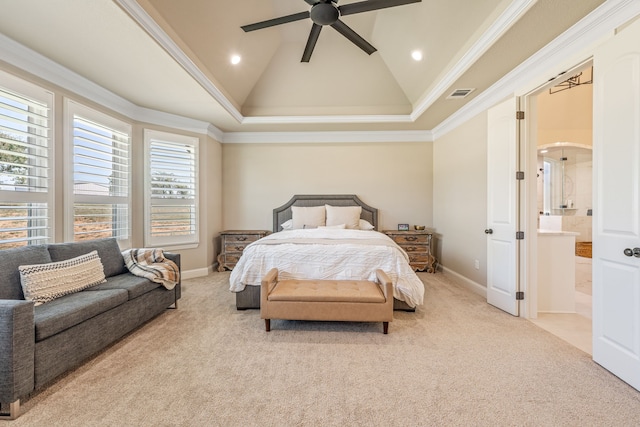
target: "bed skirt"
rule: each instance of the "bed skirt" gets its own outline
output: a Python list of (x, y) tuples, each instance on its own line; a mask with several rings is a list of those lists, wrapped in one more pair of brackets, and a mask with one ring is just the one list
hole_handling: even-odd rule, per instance
[[(236, 299), (236, 310), (256, 309), (260, 309), (260, 286), (246, 286), (243, 291), (235, 293)], [(397, 310), (411, 312), (415, 312), (415, 307), (411, 307), (403, 301), (398, 300), (394, 298), (394, 310)]]

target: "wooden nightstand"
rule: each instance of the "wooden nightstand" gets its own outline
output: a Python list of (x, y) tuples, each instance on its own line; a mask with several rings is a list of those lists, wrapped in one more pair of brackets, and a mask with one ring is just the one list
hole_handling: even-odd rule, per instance
[(249, 244), (269, 234), (270, 232), (266, 230), (225, 230), (219, 234), (222, 240), (221, 245), (221, 252), (218, 256), (218, 271), (221, 272), (227, 269), (232, 270), (240, 258), (245, 247)]
[(409, 263), (415, 271), (426, 271), (430, 273), (435, 273), (435, 264), (436, 260), (431, 251), (431, 245), (433, 230), (425, 229), (427, 230), (414, 230), (406, 231), (384, 230), (383, 232), (395, 241), (409, 255)]

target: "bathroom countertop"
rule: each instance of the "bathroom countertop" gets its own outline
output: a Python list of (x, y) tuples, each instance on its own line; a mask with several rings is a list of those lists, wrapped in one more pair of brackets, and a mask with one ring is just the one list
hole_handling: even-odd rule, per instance
[(538, 229), (538, 235), (555, 236), (577, 236), (581, 234), (577, 232), (563, 231), (552, 230)]

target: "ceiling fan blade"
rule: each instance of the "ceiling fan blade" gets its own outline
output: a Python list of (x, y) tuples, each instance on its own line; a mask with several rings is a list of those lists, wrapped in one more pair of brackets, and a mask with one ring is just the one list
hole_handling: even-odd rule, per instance
[(319, 36), (322, 29), (322, 26), (314, 23), (311, 30), (301, 61), (302, 62), (309, 62)]
[(305, 19), (310, 17), (309, 11), (308, 11), (298, 13), (264, 21), (248, 25), (242, 26), (240, 27), (246, 32), (253, 31), (278, 25)]
[(341, 16), (365, 12), (386, 8), (421, 2), (423, 0), (370, 0), (343, 5), (338, 7)]
[(341, 34), (348, 39), (353, 43), (364, 51), (369, 55), (370, 55), (378, 50), (359, 35), (342, 21), (338, 20), (334, 24), (330, 25)]

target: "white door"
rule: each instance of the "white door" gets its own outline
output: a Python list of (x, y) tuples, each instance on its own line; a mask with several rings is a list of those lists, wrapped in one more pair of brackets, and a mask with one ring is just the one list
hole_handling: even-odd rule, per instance
[(640, 391), (640, 20), (598, 48), (594, 56), (594, 194), (593, 241), (593, 359), (607, 369)]
[(518, 154), (518, 142), (516, 113), (517, 99), (513, 98), (489, 110), (488, 116), (487, 190), (488, 196), (487, 227), (485, 231), (487, 238), (487, 302), (513, 315), (518, 316), (518, 303), (516, 299), (517, 283), (517, 242), (516, 238), (517, 226), (517, 184), (516, 177)]

